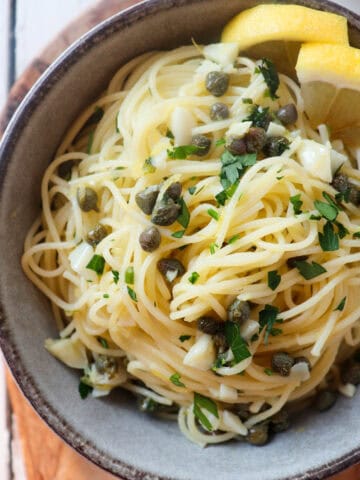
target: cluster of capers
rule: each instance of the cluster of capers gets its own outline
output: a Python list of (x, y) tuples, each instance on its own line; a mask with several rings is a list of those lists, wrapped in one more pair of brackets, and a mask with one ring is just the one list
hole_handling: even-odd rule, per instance
[[(181, 207), (179, 203), (182, 187), (181, 182), (173, 182), (166, 190), (163, 195), (159, 199), (160, 185), (153, 185), (136, 194), (135, 200), (139, 208), (146, 214), (151, 216), (151, 222), (156, 225), (161, 226), (168, 226), (174, 223), (180, 214)], [(140, 234), (139, 241), (141, 248), (147, 252), (151, 252), (157, 249), (161, 242), (161, 235), (158, 227), (149, 227)]]
[(345, 174), (341, 173), (337, 173), (332, 182), (334, 189), (343, 194), (345, 199), (347, 198), (350, 202), (357, 206), (360, 206), (360, 190), (353, 183), (349, 181), (349, 177)]
[[(225, 323), (210, 316), (203, 316), (197, 320), (197, 328), (202, 332), (213, 336), (214, 343), (218, 353), (223, 353), (228, 347), (225, 335)], [(250, 318), (250, 306), (248, 302), (236, 298), (227, 308), (227, 320), (241, 325)]]
[(312, 369), (311, 364), (307, 357), (303, 356), (293, 357), (285, 352), (277, 352), (273, 354), (271, 363), (272, 369), (275, 373), (277, 373), (282, 376), (289, 376), (291, 372), (291, 368), (295, 365), (301, 363), (305, 363), (308, 367), (309, 371)]

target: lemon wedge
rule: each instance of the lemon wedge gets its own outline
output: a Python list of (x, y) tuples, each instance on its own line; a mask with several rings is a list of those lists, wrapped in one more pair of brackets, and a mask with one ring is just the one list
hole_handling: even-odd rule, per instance
[(306, 42), (316, 42), (348, 44), (348, 38), (347, 21), (345, 17), (334, 14), (296, 5), (261, 5), (244, 11), (237, 15), (225, 26), (221, 38), (222, 42), (237, 42), (241, 52), (248, 56), (258, 58), (266, 57), (272, 60), (281, 72), (293, 75), (296, 62), (301, 43)]
[(360, 127), (360, 50), (346, 45), (310, 43), (302, 45), (296, 66), (296, 70), (305, 104), (305, 110), (313, 127), (317, 127), (320, 123), (324, 123), (330, 127), (332, 133), (341, 136), (341, 132), (348, 132), (352, 129)]

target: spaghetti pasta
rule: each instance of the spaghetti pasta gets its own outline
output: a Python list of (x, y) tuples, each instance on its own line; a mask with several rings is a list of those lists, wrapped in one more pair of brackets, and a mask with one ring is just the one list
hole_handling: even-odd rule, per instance
[[(270, 418), (289, 402), (307, 398), (323, 385), (344, 343), (350, 352), (359, 342), (359, 307), (357, 297), (360, 270), (359, 209), (350, 202), (335, 203), (336, 189), (324, 177), (325, 168), (340, 164), (355, 185), (360, 185), (360, 175), (342, 141), (330, 140), (326, 128), (312, 129), (306, 117), (300, 89), (292, 79), (281, 74), (276, 96), (272, 98), (258, 62), (240, 56), (222, 67), (202, 55), (202, 47), (189, 46), (166, 52), (147, 53), (129, 62), (116, 73), (103, 95), (84, 111), (67, 133), (54, 160), (46, 170), (41, 187), (42, 212), (26, 236), (22, 265), (27, 276), (51, 300), (61, 339), (47, 342), (47, 349), (68, 365), (86, 370), (81, 383), (96, 395), (107, 394), (118, 385), (146, 398), (149, 405), (179, 406), (179, 427), (186, 436), (201, 445), (225, 441), (245, 434), (255, 425)], [(286, 147), (277, 154), (247, 153), (224, 158), (231, 135), (242, 137), (256, 124), (253, 113), (268, 114), (294, 102), (299, 119), (286, 129), (273, 115), (267, 129), (267, 138), (286, 138)], [(154, 224), (139, 206), (136, 195), (155, 185), (157, 200), (166, 197), (169, 187), (180, 182), (183, 195), (175, 200), (178, 221), (158, 227), (162, 243), (151, 252), (142, 249), (138, 236)], [(230, 110), (227, 118), (213, 120), (209, 112), (216, 100), (205, 86), (208, 73), (223, 71), (231, 81), (220, 101)], [(218, 324), (227, 324), (228, 330), (217, 337), (197, 329), (199, 318), (212, 316)], [(273, 364), (274, 353), (284, 352), (293, 359), (307, 358), (293, 365), (286, 375), (279, 374)], [(234, 300), (250, 306), (249, 318), (241, 322), (229, 321), (229, 307)], [(176, 259), (184, 268), (182, 275), (164, 276), (157, 266), (161, 259)], [(190, 142), (195, 134), (209, 139), (209, 151), (205, 154)], [(308, 150), (327, 159), (318, 167), (308, 167)], [(235, 415), (238, 404), (251, 404), (247, 420)], [(80, 188), (88, 203), (80, 203)], [(239, 162), (230, 172), (225, 166)], [(209, 435), (209, 430), (220, 430), (218, 435)], [(325, 240), (337, 243), (324, 248)], [(231, 175), (237, 178), (226, 185)]]

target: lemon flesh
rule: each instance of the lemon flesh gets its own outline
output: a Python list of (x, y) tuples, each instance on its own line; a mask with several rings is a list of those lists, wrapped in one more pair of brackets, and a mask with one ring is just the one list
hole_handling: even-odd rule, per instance
[(309, 43), (301, 46), (296, 67), (297, 76), (300, 83), (306, 111), (311, 123), (315, 127), (321, 123), (326, 123), (334, 133), (345, 132), (360, 126), (360, 50), (349, 46), (329, 44)]
[(306, 42), (316, 42), (348, 44), (348, 38), (347, 21), (345, 17), (334, 14), (296, 5), (262, 5), (243, 11), (232, 19), (224, 28), (221, 39), (222, 42), (238, 42), (239, 50), (249, 57), (260, 58), (266, 57), (271, 59), (282, 73), (294, 75), (294, 68), (301, 43)]

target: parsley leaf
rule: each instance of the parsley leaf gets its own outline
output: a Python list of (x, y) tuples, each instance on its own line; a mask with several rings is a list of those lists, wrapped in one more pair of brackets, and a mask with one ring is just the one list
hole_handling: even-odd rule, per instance
[(360, 238), (360, 232), (356, 232), (353, 234), (353, 238), (355, 238), (353, 239)]
[(179, 387), (185, 387), (185, 384), (180, 380), (181, 376), (179, 373), (175, 373), (169, 377), (169, 380), (175, 385)]
[(117, 284), (119, 280), (119, 272), (114, 270), (112, 270), (113, 279), (115, 284)]
[(281, 281), (281, 277), (277, 272), (277, 270), (273, 270), (275, 271), (269, 271), (268, 274), (268, 285), (270, 289), (274, 291), (279, 285)]
[(259, 312), (259, 316), (260, 332), (265, 328), (264, 343), (266, 346), (268, 343), (269, 334), (275, 336), (280, 334), (283, 330), (274, 327), (274, 323), (282, 323), (282, 320), (277, 318), (279, 312), (279, 308), (266, 304), (264, 309)]
[(280, 83), (278, 74), (274, 65), (269, 59), (264, 58), (260, 61), (262, 62), (258, 67), (260, 71), (264, 78), (269, 90), (270, 98), (273, 100), (280, 98), (275, 94), (278, 88)]
[(218, 221), (220, 217), (219, 212), (218, 212), (215, 210), (211, 208), (207, 210), (207, 212), (214, 220)]
[(249, 357), (252, 357), (247, 345), (246, 341), (241, 337), (239, 326), (236, 322), (227, 321), (225, 324), (225, 335), (228, 345), (229, 345), (234, 356), (234, 360), (236, 364)]
[(339, 249), (339, 235), (334, 232), (334, 228), (331, 222), (329, 220), (325, 225), (323, 231), (323, 233), (319, 232), (318, 234), (319, 240), (320, 245), (323, 251), (335, 251)]
[(195, 284), (199, 278), (200, 276), (198, 272), (192, 272), (190, 276), (191, 277), (188, 277), (189, 282), (193, 284)]
[(103, 348), (108, 349), (109, 349), (109, 347), (108, 343), (106, 339), (102, 337), (98, 337), (97, 339), (99, 343), (100, 343)]
[(243, 98), (242, 101), (242, 103), (247, 104), (253, 104), (253, 100), (250, 98)]
[(171, 159), (180, 159), (182, 160), (187, 158), (188, 156), (198, 152), (199, 151), (199, 147), (194, 145), (184, 145), (175, 147), (171, 150), (167, 150), (168, 157)]
[(134, 283), (134, 268), (131, 266), (130, 266), (126, 269), (125, 274), (125, 283), (133, 285)]
[(137, 298), (136, 293), (131, 287), (127, 285), (127, 290), (130, 297), (134, 302), (137, 302)]
[(227, 240), (227, 244), (232, 244), (236, 242), (240, 237), (240, 235), (238, 234), (236, 234)]
[(206, 416), (201, 410), (205, 409), (217, 418), (219, 417), (217, 406), (215, 402), (207, 397), (206, 397), (196, 392), (194, 394), (194, 399), (193, 412), (195, 416), (199, 421), (208, 431), (212, 432), (212, 426), (210, 422)]
[(315, 208), (316, 208), (322, 217), (329, 221), (334, 221), (336, 218), (338, 214), (338, 209), (334, 205), (317, 200), (315, 200), (314, 203)]
[(221, 156), (221, 161), (222, 165), (220, 173), (220, 180), (222, 185), (225, 190), (238, 181), (245, 172), (246, 168), (255, 164), (258, 156), (254, 153), (253, 154), (235, 155), (231, 154), (227, 149)]
[(265, 368), (264, 371), (265, 374), (269, 376), (272, 376), (273, 374), (273, 373), (272, 369), (269, 368)]
[(87, 265), (86, 268), (94, 271), (99, 275), (101, 275), (103, 273), (105, 265), (105, 258), (100, 255), (95, 254)]
[(337, 221), (336, 221), (333, 223), (337, 226), (338, 230), (338, 234), (340, 239), (344, 238), (344, 237), (350, 233), (349, 231), (344, 225)]
[(303, 203), (301, 199), (301, 195), (300, 193), (296, 195), (290, 197), (290, 202), (292, 203), (295, 215), (301, 214), (302, 212), (301, 207)]
[(79, 384), (78, 389), (80, 396), (82, 399), (86, 399), (88, 395), (92, 392), (93, 389), (94, 388), (80, 381)]
[(296, 260), (295, 265), (301, 275), (307, 280), (309, 280), (314, 278), (326, 272), (327, 270), (321, 265), (315, 262), (310, 263), (305, 261), (297, 261)]
[(343, 309), (344, 309), (347, 297), (345, 297), (347, 296), (343, 297), (341, 301), (340, 301), (338, 305), (334, 310), (335, 311), (343, 311)]
[(248, 117), (247, 117), (242, 121), (251, 121), (253, 126), (259, 127), (265, 129), (266, 131), (268, 127), (271, 119), (271, 115), (269, 111), (269, 107), (262, 107), (258, 105), (253, 105), (251, 109), (251, 111)]
[(179, 223), (186, 229), (189, 224), (190, 220), (190, 213), (186, 204), (182, 196), (179, 201), (181, 208), (179, 216), (177, 218), (177, 222)]
[(188, 188), (188, 190), (190, 194), (191, 195), (193, 195), (194, 194), (196, 190), (196, 186), (192, 186)]
[(225, 138), (221, 138), (219, 139), (215, 142), (215, 146), (221, 146), (225, 144), (226, 142)]
[(181, 230), (177, 231), (171, 234), (172, 237), (177, 238), (182, 238), (185, 232), (185, 230)]
[(107, 294), (103, 294), (103, 298), (107, 298), (106, 299), (110, 298), (110, 295), (106, 293)]
[(175, 138), (174, 135), (170, 129), (167, 129), (166, 133), (166, 137), (172, 140)]
[(182, 343), (190, 339), (191, 337), (191, 335), (181, 335), (179, 338), (179, 339)]
[(215, 243), (214, 242), (210, 244), (209, 247), (209, 248), (211, 255), (215, 254), (217, 248), (218, 250), (219, 246)]

